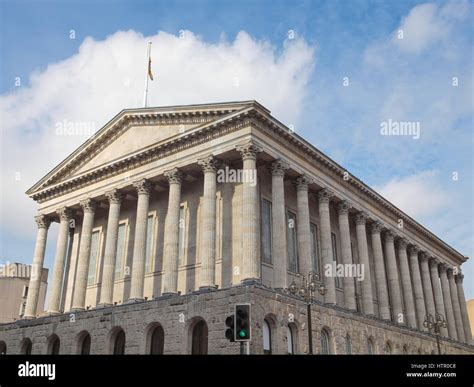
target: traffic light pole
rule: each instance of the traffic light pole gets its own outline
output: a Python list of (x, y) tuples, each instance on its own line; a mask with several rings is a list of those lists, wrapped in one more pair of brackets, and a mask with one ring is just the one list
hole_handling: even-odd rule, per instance
[(246, 342), (240, 342), (240, 355), (249, 355), (249, 343), (248, 341)]

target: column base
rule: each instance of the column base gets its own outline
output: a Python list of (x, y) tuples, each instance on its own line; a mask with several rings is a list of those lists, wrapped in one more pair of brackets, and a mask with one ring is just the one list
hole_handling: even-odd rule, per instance
[(47, 311), (47, 314), (45, 315), (50, 316), (55, 316), (60, 315), (63, 313), (59, 311)]
[(164, 292), (163, 294), (162, 292), (162, 297), (167, 297), (180, 296), (181, 293), (179, 292)]
[(126, 304), (128, 304), (140, 302), (144, 302), (144, 298), (132, 298), (128, 299), (125, 303)]
[(81, 312), (86, 310), (86, 309), (81, 307), (77, 307), (75, 308), (71, 308), (69, 312), (73, 313), (77, 312)]
[(114, 306), (112, 303), (101, 303), (103, 304), (99, 304), (93, 309), (99, 309), (106, 308)]
[(212, 285), (208, 286), (204, 286), (198, 287), (200, 288), (192, 293), (203, 293), (210, 292), (214, 291), (218, 289), (218, 286), (216, 285)]
[(27, 320), (31, 320), (36, 318), (36, 316), (32, 316), (28, 315), (29, 316), (24, 315), (26, 316), (23, 316), (23, 319)]
[(249, 285), (260, 284), (261, 282), (262, 281), (258, 278), (247, 278), (242, 280), (241, 279), (241, 284), (245, 285)]

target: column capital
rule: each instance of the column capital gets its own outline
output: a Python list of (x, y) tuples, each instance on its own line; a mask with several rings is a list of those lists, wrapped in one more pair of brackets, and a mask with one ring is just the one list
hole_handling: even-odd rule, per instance
[(116, 189), (115, 189), (105, 192), (105, 196), (106, 196), (110, 204), (120, 204), (124, 198), (125, 196), (123, 193)]
[(397, 236), (397, 234), (393, 231), (389, 229), (387, 229), (384, 233), (385, 241), (394, 243), (394, 241)]
[(36, 217), (35, 215), (35, 220), (38, 226), (38, 228), (43, 228), (48, 229), (51, 223), (51, 219), (45, 215), (37, 215)]
[(454, 279), (455, 275), (454, 277), (453, 269), (452, 267), (448, 267), (447, 270), (447, 278), (450, 279)]
[(308, 189), (308, 185), (313, 183), (313, 179), (309, 178), (308, 176), (303, 174), (295, 179), (295, 185), (298, 191), (303, 190), (303, 191), (307, 191)]
[(317, 192), (318, 201), (321, 203), (329, 203), (330, 199), (330, 198), (334, 196), (334, 194), (331, 190), (327, 188), (323, 188)]
[(420, 254), (420, 262), (424, 262), (429, 260), (430, 256), (429, 255), (426, 251), (421, 251)]
[(431, 257), (429, 260), (429, 266), (430, 268), (434, 266), (436, 266), (437, 267), (440, 263), (439, 259), (438, 259), (435, 257)]
[(381, 232), (381, 231), (384, 227), (382, 223), (379, 221), (375, 221), (371, 223), (370, 230), (372, 234), (376, 234)]
[(406, 249), (408, 245), (408, 240), (402, 237), (398, 237), (396, 241), (397, 247), (399, 249)]
[(352, 208), (352, 203), (348, 200), (341, 200), (337, 205), (338, 214), (341, 215), (348, 215), (350, 208)]
[(164, 172), (164, 176), (168, 179), (168, 183), (171, 185), (172, 184), (182, 184), (183, 174), (178, 168), (174, 168), (170, 170)]
[(464, 275), (463, 273), (459, 272), (458, 274), (454, 276), (455, 278), (455, 282), (461, 284), (463, 283)]
[(439, 266), (440, 273), (446, 273), (449, 267), (450, 266), (443, 262), (441, 262)]
[(289, 169), (289, 164), (286, 162), (280, 159), (278, 159), (273, 162), (272, 161), (271, 168), (272, 176), (284, 176), (285, 172)]
[(414, 254), (418, 255), (418, 253), (420, 250), (420, 249), (417, 245), (413, 244), (410, 244), (408, 248), (409, 254), (412, 255), (416, 255)]
[(237, 145), (236, 150), (240, 153), (243, 160), (250, 159), (256, 160), (257, 156), (257, 154), (261, 152), (262, 150), (263, 149), (252, 140), (249, 141), (243, 144)]
[(138, 191), (136, 192), (140, 195), (149, 195), (152, 187), (152, 184), (146, 179), (141, 179), (132, 183), (133, 187)]
[(56, 210), (56, 212), (58, 215), (60, 219), (60, 221), (68, 221), (72, 218), (73, 214), (73, 211), (70, 209), (66, 207), (61, 207)]
[(369, 216), (365, 211), (361, 211), (355, 214), (355, 219), (356, 225), (365, 225), (368, 219), (369, 221), (370, 217)]
[(82, 208), (84, 213), (95, 213), (96, 207), (96, 203), (93, 199), (87, 198), (88, 199), (81, 200), (80, 203), (79, 203)]
[(213, 155), (209, 155), (209, 156), (197, 160), (198, 165), (202, 167), (203, 173), (216, 173), (218, 166), (219, 162), (218, 161)]

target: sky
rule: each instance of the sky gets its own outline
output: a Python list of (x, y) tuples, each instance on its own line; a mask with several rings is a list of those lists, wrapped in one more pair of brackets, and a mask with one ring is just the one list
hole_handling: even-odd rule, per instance
[[(469, 1), (370, 1), (366, 0), (304, 1), (60, 1), (0, 1), (0, 148), (1, 152), (0, 233), (0, 262), (31, 262), (36, 234), (36, 203), (24, 195), (26, 191), (122, 109), (141, 106), (146, 66), (146, 42), (152, 41), (152, 66), (155, 79), (150, 83), (149, 106), (156, 106), (255, 99), (271, 110), (273, 115), (464, 255), (473, 257), (473, 76), (472, 44), (473, 3)], [(472, 257), (463, 267), (466, 298), (474, 298), (474, 261)], [(45, 267), (52, 267), (58, 226), (54, 223), (49, 231)], [(76, 123), (87, 129), (82, 133), (65, 136), (62, 128)], [(383, 126), (393, 128), (406, 127), (404, 136), (380, 131)]]

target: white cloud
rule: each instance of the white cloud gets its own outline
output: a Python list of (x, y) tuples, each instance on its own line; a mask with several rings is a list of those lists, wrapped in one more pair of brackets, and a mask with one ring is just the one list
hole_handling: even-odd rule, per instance
[(436, 180), (437, 174), (433, 171), (424, 171), (413, 175), (401, 178), (396, 177), (391, 179), (385, 184), (374, 188), (380, 194), (409, 215), (416, 219), (423, 218), (427, 218), (436, 214), (448, 203), (448, 194)]
[(144, 79), (146, 68), (146, 41), (153, 41), (152, 57), (155, 80), (149, 84), (149, 106), (154, 106), (256, 99), (270, 109), (283, 122), (296, 124), (304, 107), (307, 86), (315, 64), (315, 49), (300, 38), (285, 42), (281, 51), (264, 41), (255, 40), (245, 32), (240, 32), (232, 42), (222, 40), (216, 43), (207, 43), (189, 31), (184, 31), (184, 39), (161, 31), (150, 38), (131, 30), (114, 34), (101, 41), (86, 38), (75, 55), (63, 61), (51, 64), (44, 70), (31, 74), (30, 85), (0, 97), (2, 164), (1, 222), (9, 231), (32, 235), (35, 229), (33, 218), (35, 204), (23, 193), (32, 185), (77, 147), (86, 140), (87, 136), (59, 136), (55, 134), (56, 124), (64, 122), (83, 123), (93, 126), (97, 130), (107, 121), (124, 108), (138, 107), (142, 104)]

